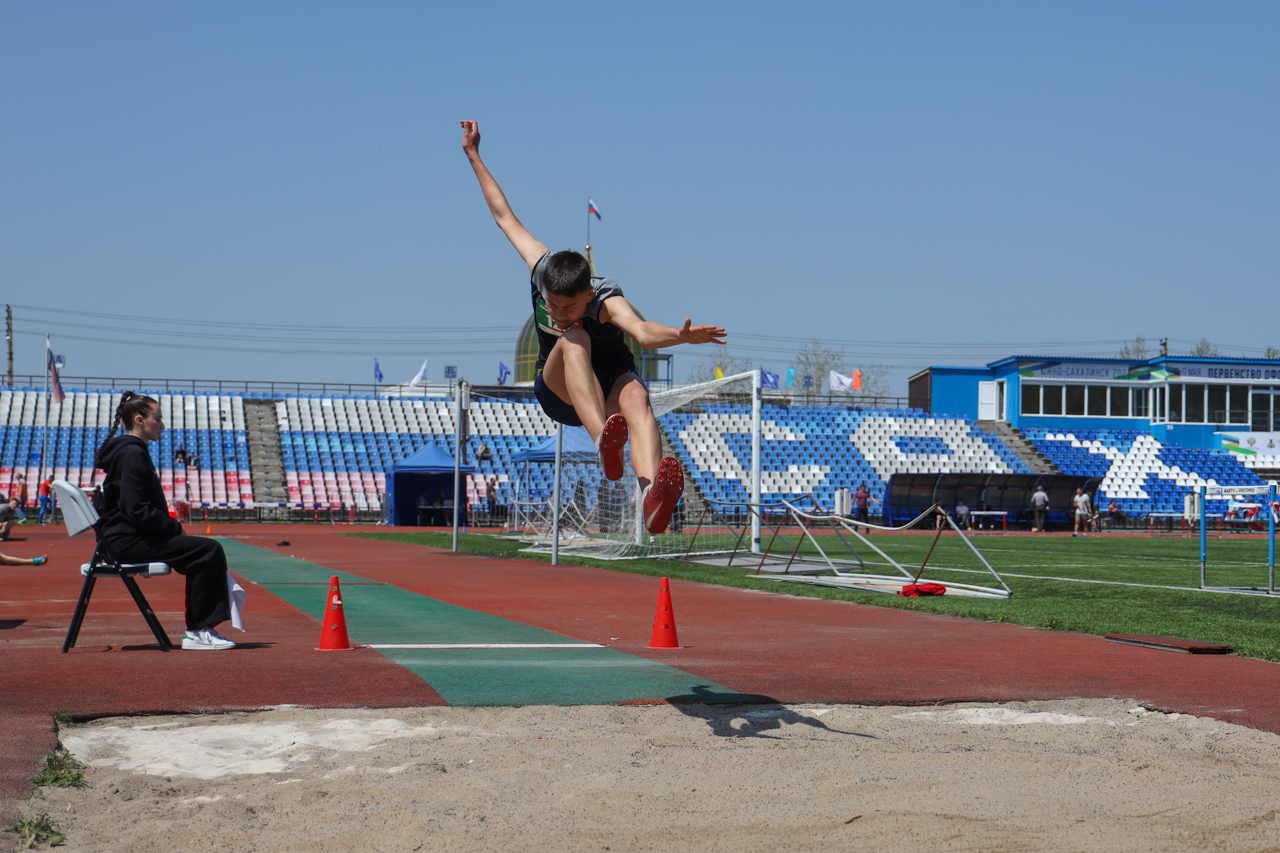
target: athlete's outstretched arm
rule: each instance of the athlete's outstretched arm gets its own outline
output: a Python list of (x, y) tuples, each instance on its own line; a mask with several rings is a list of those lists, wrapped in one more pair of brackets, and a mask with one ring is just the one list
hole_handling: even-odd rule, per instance
[(600, 315), (601, 322), (607, 322), (619, 327), (646, 349), (655, 349), (685, 343), (697, 344), (706, 343), (725, 344), (727, 334), (724, 328), (711, 325), (693, 325), (688, 317), (681, 328), (677, 328), (639, 318), (622, 296), (613, 296), (604, 301)]
[(496, 222), (527, 264), (531, 273), (535, 264), (547, 251), (547, 247), (534, 238), (514, 214), (503, 192), (484, 164), (479, 154), (480, 134), (477, 122), (469, 120), (462, 120), (463, 137), (462, 146), (480, 183), (485, 199)]

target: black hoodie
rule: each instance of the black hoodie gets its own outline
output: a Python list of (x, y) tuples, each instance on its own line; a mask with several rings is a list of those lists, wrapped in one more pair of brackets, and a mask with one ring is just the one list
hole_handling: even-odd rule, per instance
[(144, 440), (128, 434), (115, 437), (104, 443), (97, 453), (97, 466), (107, 472), (102, 487), (104, 504), (102, 534), (112, 540), (166, 540), (183, 534), (182, 526), (170, 516), (160, 481)]

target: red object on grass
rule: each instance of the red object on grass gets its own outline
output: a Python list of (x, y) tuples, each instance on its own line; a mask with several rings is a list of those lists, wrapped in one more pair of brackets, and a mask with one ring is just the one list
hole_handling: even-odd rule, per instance
[(912, 584), (904, 585), (900, 591), (898, 596), (907, 597), (919, 597), (926, 596), (945, 595), (947, 588), (943, 585), (935, 583), (923, 583), (921, 584)]

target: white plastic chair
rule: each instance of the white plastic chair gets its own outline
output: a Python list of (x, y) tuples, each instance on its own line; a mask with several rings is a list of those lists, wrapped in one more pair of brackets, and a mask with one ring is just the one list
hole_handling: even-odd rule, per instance
[(80, 567), (85, 580), (62, 650), (64, 654), (75, 645), (97, 578), (104, 576), (115, 576), (121, 578), (164, 652), (170, 651), (172, 644), (137, 584), (136, 576), (157, 576), (170, 574), (170, 567), (164, 563), (150, 563), (130, 564), (121, 563), (100, 534), (100, 517), (88, 497), (83, 491), (65, 480), (55, 480), (52, 484), (61, 506), (69, 537), (73, 537), (89, 529), (93, 529), (97, 543), (91, 561)]

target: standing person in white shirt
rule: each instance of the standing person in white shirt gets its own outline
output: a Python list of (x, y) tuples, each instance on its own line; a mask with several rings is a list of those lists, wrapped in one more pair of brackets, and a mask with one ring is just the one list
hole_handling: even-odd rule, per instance
[(1084, 491), (1082, 487), (1077, 487), (1073, 502), (1075, 506), (1075, 526), (1072, 536), (1076, 537), (1082, 531), (1084, 536), (1088, 537), (1088, 531), (1093, 512), (1090, 498)]

